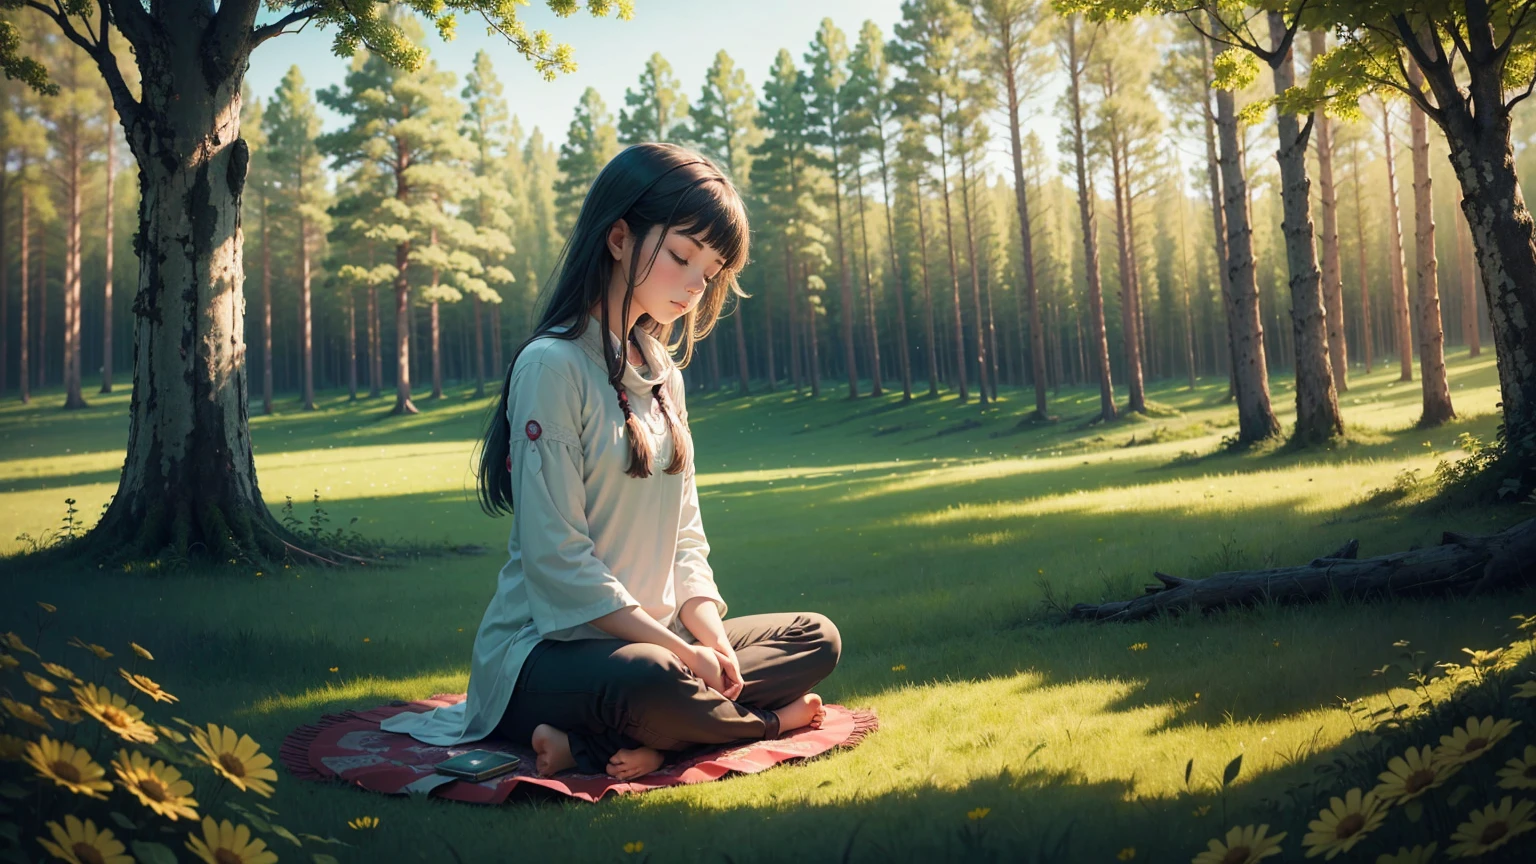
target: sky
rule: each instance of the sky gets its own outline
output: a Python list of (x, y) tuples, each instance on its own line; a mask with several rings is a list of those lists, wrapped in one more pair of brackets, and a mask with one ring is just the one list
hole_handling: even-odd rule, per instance
[[(547, 28), (555, 41), (572, 44), (579, 70), (547, 83), (501, 35), (487, 36), (479, 19), (460, 17), (454, 42), (445, 43), (428, 27), (428, 48), (440, 67), (455, 72), (462, 81), (479, 49), (489, 50), (509, 104), (527, 132), (538, 126), (555, 145), (562, 142), (580, 94), (589, 86), (596, 88), (616, 119), (626, 88), (634, 87), (649, 55), (658, 51), (668, 60), (690, 101), (697, 98), (707, 70), (719, 50), (726, 50), (759, 92), (779, 48), (788, 48), (799, 65), (823, 17), (829, 17), (844, 31), (852, 49), (864, 20), (874, 20), (889, 41), (900, 15), (900, 0), (772, 0), (748, 3), (737, 0), (636, 0), (633, 20), (595, 19), (583, 10), (564, 20), (553, 15), (542, 0), (532, 0), (518, 12), (530, 31)], [(332, 31), (311, 26), (280, 36), (256, 49), (246, 79), (257, 97), (269, 98), (289, 66), (298, 65), (311, 91), (343, 82), (348, 60), (332, 53)], [(1040, 101), (1032, 124), (1048, 142), (1054, 142), (1059, 123), (1050, 115), (1050, 101)], [(1010, 164), (1006, 157), (1006, 128), (994, 129), (991, 162), (998, 172)], [(341, 117), (323, 106), (318, 106), (326, 131), (339, 127)], [(279, 16), (263, 10), (259, 24)]]

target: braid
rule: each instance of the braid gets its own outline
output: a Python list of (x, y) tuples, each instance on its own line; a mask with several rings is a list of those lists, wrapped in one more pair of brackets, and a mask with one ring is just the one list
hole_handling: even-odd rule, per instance
[[(622, 380), (610, 382), (615, 389), (620, 406), (625, 418), (625, 427), (630, 446), (630, 463), (626, 471), (630, 476), (644, 479), (651, 475), (651, 462), (654, 456), (649, 439), (634, 413)], [(672, 413), (668, 411), (663, 393), (663, 383), (652, 386), (652, 395), (667, 420), (674, 444), (672, 457), (665, 471), (669, 474), (678, 474), (684, 470), (689, 460), (690, 450), (686, 437), (686, 427), (682, 427)], [(631, 341), (639, 348), (639, 342), (631, 333)]]
[(656, 384), (653, 389), (653, 395), (656, 400), (668, 422), (674, 444), (672, 458), (665, 471), (669, 474), (677, 474), (683, 471), (689, 461), (691, 448), (686, 435), (686, 427), (681, 426), (677, 419), (667, 408), (663, 395), (663, 384)]

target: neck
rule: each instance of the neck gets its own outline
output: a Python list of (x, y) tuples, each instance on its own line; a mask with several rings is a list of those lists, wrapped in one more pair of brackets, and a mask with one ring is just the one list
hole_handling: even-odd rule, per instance
[(590, 311), (600, 322), (603, 318), (601, 308), (603, 304), (607, 305), (610, 332), (620, 344), (625, 344), (627, 336), (633, 329), (639, 318), (644, 314), (632, 300), (628, 320), (622, 320), (623, 290), (610, 290), (599, 304), (594, 305)]

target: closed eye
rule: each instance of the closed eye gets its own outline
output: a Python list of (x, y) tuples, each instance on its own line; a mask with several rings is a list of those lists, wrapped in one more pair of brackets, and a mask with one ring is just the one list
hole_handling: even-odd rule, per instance
[(686, 266), (689, 262), (676, 254), (676, 253), (669, 249), (668, 252), (674, 259), (678, 264)]

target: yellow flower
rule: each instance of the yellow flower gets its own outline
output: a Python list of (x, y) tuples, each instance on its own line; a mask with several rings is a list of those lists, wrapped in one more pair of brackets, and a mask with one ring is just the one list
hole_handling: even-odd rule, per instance
[(26, 762), (34, 767), (38, 774), (76, 793), (93, 798), (104, 798), (103, 792), (111, 791), (111, 783), (104, 779), (105, 770), (90, 758), (89, 752), (70, 743), (56, 741), (43, 735), (38, 742), (28, 744), (26, 751)]
[(643, 851), (644, 845), (642, 841), (635, 841), (631, 842), (626, 842), (623, 847), (626, 854), (633, 854)]
[(1536, 746), (1527, 745), (1521, 757), (1508, 760), (1505, 768), (1497, 772), (1499, 779), (1499, 787), (1507, 789), (1527, 789), (1536, 788)]
[(57, 607), (52, 604), (40, 601), (36, 601), (38, 606), (50, 614), (57, 612)]
[(145, 676), (131, 673), (120, 667), (120, 675), (133, 687), (149, 696), (156, 702), (178, 702), (178, 698), (163, 690), (157, 683)]
[(195, 729), (192, 736), (193, 742), (203, 753), (202, 758), (223, 776), (243, 791), (248, 789), (269, 798), (273, 790), (268, 781), (274, 782), (278, 779), (275, 771), (271, 769), (272, 759), (259, 751), (259, 745), (248, 735), (239, 735), (231, 728), (209, 723), (207, 730)]
[(1459, 825), (1451, 839), (1456, 842), (1446, 850), (1453, 857), (1467, 857), (1481, 855), (1503, 845), (1513, 837), (1536, 828), (1536, 821), (1532, 821), (1531, 816), (1536, 807), (1530, 800), (1520, 800), (1517, 805), (1512, 798), (1506, 795), (1498, 805), (1491, 804), (1481, 810), (1474, 810), (1469, 815), (1469, 820)]
[(1379, 774), (1381, 782), (1372, 793), (1388, 804), (1401, 804), (1418, 797), (1426, 792), (1443, 784), (1461, 768), (1457, 763), (1436, 763), (1434, 749), (1427, 745), (1421, 748), (1410, 747), (1401, 757), (1393, 757), (1388, 764), (1388, 771)]
[(39, 656), (34, 650), (29, 647), (13, 632), (7, 632), (0, 637), (0, 643), (7, 647), (10, 651), (30, 654), (35, 657)]
[(193, 833), (186, 844), (187, 848), (208, 864), (274, 864), (278, 859), (274, 853), (267, 851), (265, 842), (260, 839), (252, 839), (249, 827), (242, 825), (237, 826), (227, 819), (220, 823), (206, 815), (202, 821), (202, 838)]
[(1481, 755), (1491, 746), (1504, 738), (1521, 723), (1506, 719), (1495, 720), (1491, 716), (1480, 719), (1469, 718), (1464, 728), (1459, 727), (1453, 730), (1452, 734), (1440, 737), (1441, 745), (1435, 755), (1436, 762), (1458, 764), (1469, 762)]
[(133, 651), (139, 656), (146, 660), (153, 661), (154, 659), (153, 655), (146, 649), (134, 642), (130, 642), (130, 645)]
[(57, 685), (43, 677), (31, 672), (23, 672), (23, 676), (27, 683), (35, 689), (42, 693), (52, 693), (57, 691)]
[(1426, 846), (1416, 846), (1411, 849), (1402, 846), (1396, 854), (1382, 854), (1377, 857), (1376, 864), (1428, 864), (1432, 859), (1437, 848), (1437, 843), (1432, 842)]
[(143, 711), (135, 706), (129, 705), (124, 698), (113, 693), (104, 687), (88, 684), (72, 688), (82, 709), (125, 740), (147, 743), (154, 743), (157, 739), (156, 733), (143, 719)]
[(21, 761), (25, 753), (29, 742), (25, 739), (16, 736), (5, 734), (0, 734), (0, 761)]
[(1271, 836), (1266, 836), (1269, 825), (1261, 824), (1257, 826), (1235, 826), (1225, 835), (1225, 842), (1215, 839), (1209, 841), (1207, 850), (1192, 858), (1192, 864), (1251, 864), (1280, 853), (1280, 842), (1288, 833), (1284, 832)]
[(45, 661), (41, 663), (42, 668), (54, 677), (75, 684), (79, 684), (83, 683), (71, 670), (62, 665)]
[(1136, 856), (1136, 851), (1134, 847), (1125, 847), (1117, 853), (1116, 859), (1123, 862), (1133, 860)]
[(20, 666), (20, 662), (13, 656), (9, 654), (0, 654), (0, 669), (7, 670), (16, 668)]
[(1202, 805), (1191, 810), (1193, 816), (1200, 817), (1208, 815), (1211, 809), (1211, 805)]
[(379, 823), (379, 818), (372, 816), (362, 816), (347, 823), (349, 827), (355, 830), (370, 830), (378, 827)]
[(174, 822), (179, 818), (196, 819), (196, 800), (190, 797), (194, 786), (183, 778), (178, 769), (158, 760), (152, 763), (143, 754), (120, 749), (112, 764), (120, 785), (137, 797), (143, 805)]
[(1324, 855), (1326, 860), (1331, 860), (1340, 853), (1349, 851), (1360, 840), (1380, 826), (1386, 815), (1386, 810), (1374, 793), (1363, 793), (1359, 788), (1349, 789), (1344, 798), (1332, 797), (1329, 806), (1319, 812), (1319, 819), (1309, 822), (1309, 833), (1304, 836), (1302, 843), (1307, 849), (1307, 858)]
[(333, 666), (334, 667), (329, 667), (329, 671), (333, 673), (335, 673), (339, 671), (339, 667)]
[(895, 672), (898, 671), (905, 671), (907, 667), (903, 664), (898, 664), (891, 667), (891, 671)]
[(1536, 698), (1536, 681), (1527, 681), (1517, 685), (1513, 694), (1514, 698), (1527, 699)]
[(980, 807), (967, 812), (968, 819), (975, 821), (983, 819), (990, 813), (990, 808)]
[(1139, 642), (1131, 645), (1128, 650), (1136, 652), (1147, 650), (1149, 644), (1145, 642)]
[(75, 704), (65, 700), (47, 696), (41, 696), (38, 703), (53, 716), (57, 719), (71, 724), (80, 722), (83, 718), (83, 714)]
[(188, 740), (187, 736), (178, 731), (165, 726), (156, 724), (155, 728), (160, 735), (176, 743), (183, 743)]
[(78, 647), (89, 651), (97, 656), (100, 660), (105, 660), (115, 655), (102, 646), (92, 643), (86, 643), (77, 636), (72, 638), (68, 644), (74, 647)]
[(83, 822), (74, 815), (65, 815), (65, 828), (50, 820), (46, 825), (53, 837), (53, 842), (41, 837), (36, 839), (53, 856), (70, 864), (133, 864), (134, 858), (125, 854), (125, 846), (115, 838), (110, 829), (98, 829), (94, 822), (88, 819)]
[(52, 727), (38, 711), (30, 705), (18, 702), (6, 697), (0, 697), (0, 704), (10, 714), (23, 722), (36, 726), (46, 731), (52, 731)]

